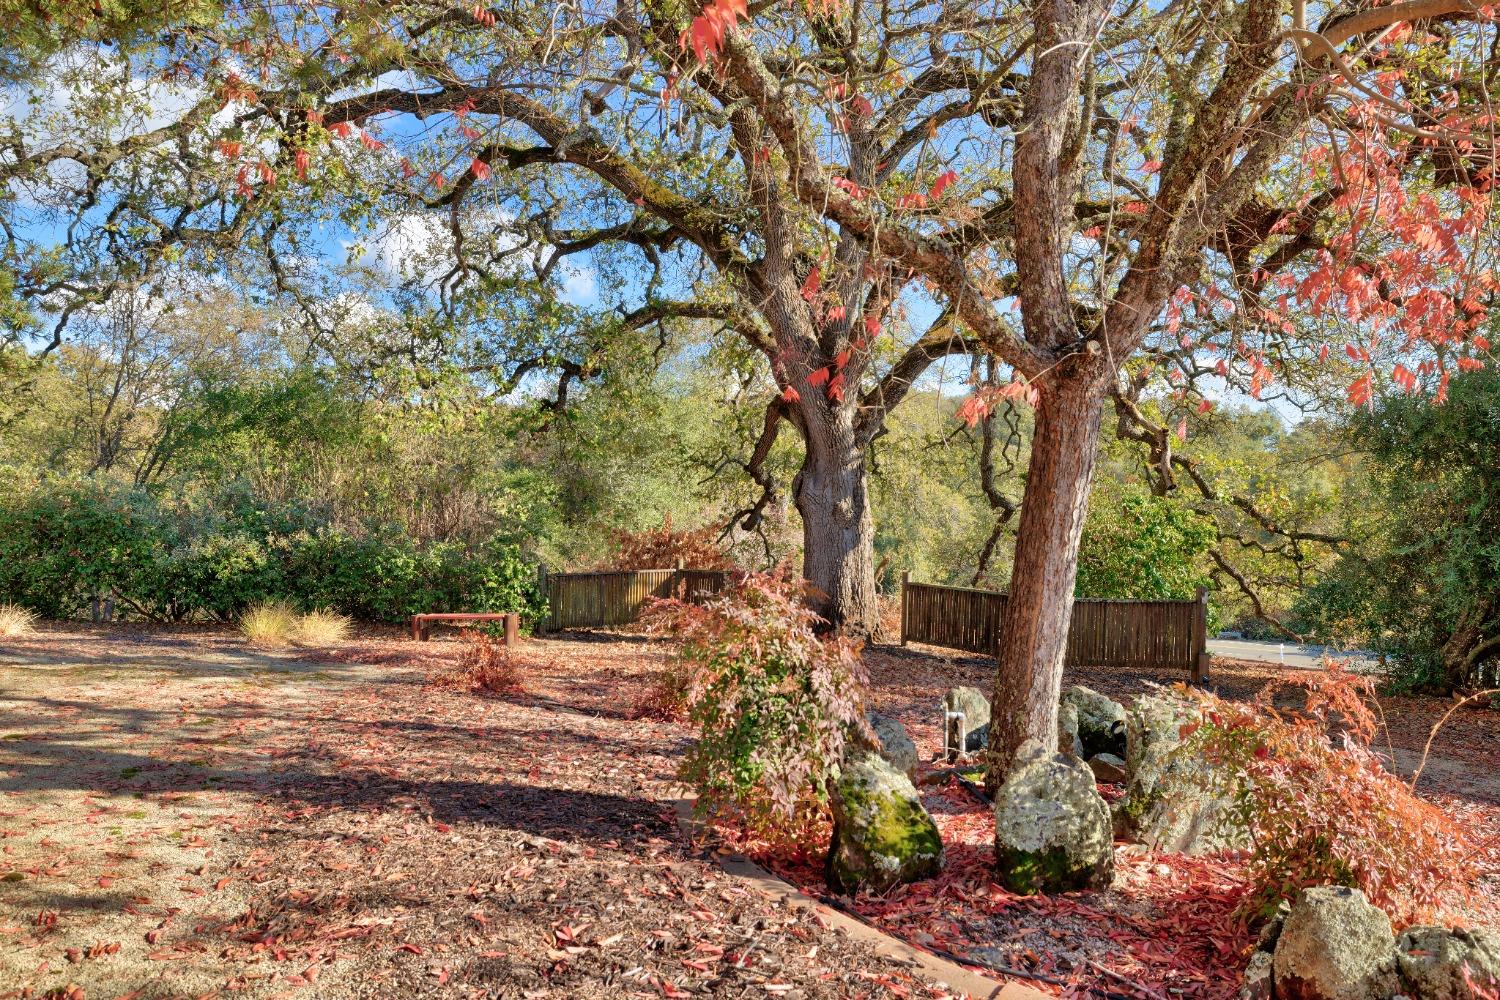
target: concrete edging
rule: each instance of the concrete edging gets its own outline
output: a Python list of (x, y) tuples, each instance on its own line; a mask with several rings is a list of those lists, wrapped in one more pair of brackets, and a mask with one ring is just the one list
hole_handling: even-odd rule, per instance
[[(877, 953), (952, 989), (979, 1000), (1053, 1000), (1052, 995), (1019, 983), (1002, 983), (988, 978), (950, 961), (916, 948), (846, 913), (825, 905), (749, 859), (737, 854), (717, 858), (717, 862), (727, 874), (783, 904), (815, 912), (827, 925), (844, 930), (852, 939), (870, 944)], [(693, 814), (694, 799), (678, 798), (674, 803), (678, 827), (691, 842), (702, 829), (702, 825)]]

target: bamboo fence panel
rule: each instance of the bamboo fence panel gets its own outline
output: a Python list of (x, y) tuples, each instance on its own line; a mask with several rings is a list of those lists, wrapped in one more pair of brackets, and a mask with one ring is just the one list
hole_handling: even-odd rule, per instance
[[(1201, 680), (1206, 672), (1206, 592), (1201, 591), (1196, 601), (1146, 601), (1081, 599), (1074, 602), (1065, 661), (1072, 666), (1185, 669)], [(976, 653), (993, 654), (999, 650), (1001, 620), (1008, 596), (1000, 592), (911, 582), (903, 576), (901, 607), (901, 640), (918, 642)]]
[(727, 582), (728, 574), (722, 571), (679, 569), (659, 569), (655, 570), (609, 571), (547, 574), (545, 585), (549, 611), (545, 630), (606, 627), (629, 624), (637, 620), (649, 599), (678, 597), (691, 601), (704, 599), (720, 592)]

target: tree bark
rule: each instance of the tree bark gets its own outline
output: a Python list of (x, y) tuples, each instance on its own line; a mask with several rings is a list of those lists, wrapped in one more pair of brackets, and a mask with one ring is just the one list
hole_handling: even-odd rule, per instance
[(879, 609), (873, 557), (874, 526), (868, 496), (867, 450), (851, 432), (835, 430), (829, 433), (806, 433), (804, 462), (794, 482), (794, 499), (803, 523), (803, 575), (813, 587), (812, 606), (834, 628), (855, 636), (872, 636), (879, 622)]
[(1033, 738), (1051, 747), (1057, 740), (1058, 701), (1077, 570), (1077, 557), (1095, 463), (1103, 397), (1103, 381), (1095, 372), (1082, 372), (1042, 383), (1008, 600), (1002, 622), (990, 736), (990, 765), (986, 782), (992, 792), (998, 788), (1022, 744)]

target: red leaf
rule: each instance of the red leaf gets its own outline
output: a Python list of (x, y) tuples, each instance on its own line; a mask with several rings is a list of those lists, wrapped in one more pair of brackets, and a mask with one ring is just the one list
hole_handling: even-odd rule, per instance
[(953, 183), (957, 181), (958, 177), (957, 173), (951, 169), (940, 174), (933, 184), (929, 193), (932, 200), (936, 200), (941, 197), (945, 189)]
[(810, 386), (820, 386), (826, 384), (830, 378), (830, 369), (826, 366), (811, 373), (806, 380)]
[(807, 301), (811, 302), (817, 295), (821, 282), (821, 269), (815, 266), (809, 273), (801, 288), (801, 296)]
[(793, 403), (800, 401), (800, 395), (794, 387), (786, 385), (781, 393), (780, 397), (784, 402)]
[(489, 178), (491, 174), (491, 169), (488, 163), (477, 157), (471, 161), (470, 170), (474, 177), (479, 181), (483, 181)]
[(1357, 406), (1366, 404), (1371, 400), (1373, 388), (1372, 376), (1366, 374), (1348, 387), (1348, 398), (1351, 403)]

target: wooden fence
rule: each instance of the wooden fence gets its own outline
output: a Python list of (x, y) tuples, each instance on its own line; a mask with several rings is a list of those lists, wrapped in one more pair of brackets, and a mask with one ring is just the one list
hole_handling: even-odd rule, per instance
[(660, 569), (655, 570), (586, 572), (546, 574), (543, 587), (548, 601), (549, 612), (543, 627), (548, 631), (571, 628), (609, 627), (635, 622), (649, 599), (679, 597), (692, 600), (718, 593), (725, 585), (727, 574), (721, 571), (685, 569)]
[[(1206, 591), (1200, 589), (1197, 601), (1138, 601), (1081, 599), (1074, 602), (1065, 660), (1068, 665), (1189, 670), (1195, 683), (1207, 677), (1206, 626)], [(910, 582), (903, 573), (901, 601), (901, 642), (913, 641), (984, 654), (996, 654), (1000, 639), (1000, 623), (1008, 596), (999, 592)]]

